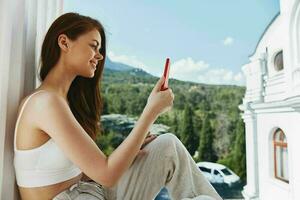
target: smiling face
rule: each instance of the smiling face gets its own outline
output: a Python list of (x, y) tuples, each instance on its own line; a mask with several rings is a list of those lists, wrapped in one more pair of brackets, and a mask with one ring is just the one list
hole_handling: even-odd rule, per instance
[[(88, 32), (80, 36), (75, 40), (73, 41), (65, 37), (65, 43), (68, 45), (65, 45), (66, 50), (64, 51), (62, 48), (62, 52), (64, 52), (64, 61), (66, 65), (71, 70), (76, 74), (80, 76), (87, 77), (93, 77), (98, 66), (100, 61), (103, 60), (103, 56), (98, 52), (101, 47), (101, 37), (97, 29)], [(64, 43), (64, 38), (61, 38), (62, 42), (60, 46), (62, 47)], [(60, 41), (60, 36), (59, 39)]]

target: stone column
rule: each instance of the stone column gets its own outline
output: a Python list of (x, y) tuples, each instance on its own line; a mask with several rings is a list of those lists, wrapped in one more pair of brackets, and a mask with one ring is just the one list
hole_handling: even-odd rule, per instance
[(244, 196), (245, 200), (251, 200), (258, 199), (259, 195), (259, 179), (258, 181), (259, 173), (258, 168), (257, 135), (257, 122), (256, 115), (250, 107), (249, 104), (251, 103), (246, 103), (248, 104), (244, 104), (244, 107), (240, 106), (240, 108), (244, 110), (244, 115), (243, 113), (242, 117), (244, 120), (245, 124), (246, 138), (246, 157), (247, 163), (246, 161), (247, 171), (247, 184), (242, 192), (243, 196)]

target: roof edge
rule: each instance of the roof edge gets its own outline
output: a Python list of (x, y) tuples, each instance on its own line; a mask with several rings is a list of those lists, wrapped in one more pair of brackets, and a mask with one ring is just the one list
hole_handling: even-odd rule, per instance
[(259, 44), (262, 39), (269, 28), (277, 18), (280, 14), (280, 10), (272, 19), (266, 27), (263, 32), (260, 36), (260, 37), (256, 45), (254, 52), (247, 57), (252, 57), (256, 52)]

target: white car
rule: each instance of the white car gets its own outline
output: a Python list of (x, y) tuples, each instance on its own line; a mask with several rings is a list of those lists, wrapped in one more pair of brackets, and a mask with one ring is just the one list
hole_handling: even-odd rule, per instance
[(198, 168), (202, 171), (204, 175), (208, 180), (211, 183), (225, 183), (231, 186), (235, 183), (239, 182), (240, 180), (239, 176), (238, 176), (231, 170), (225, 166), (224, 165), (210, 162), (201, 162), (197, 163)]

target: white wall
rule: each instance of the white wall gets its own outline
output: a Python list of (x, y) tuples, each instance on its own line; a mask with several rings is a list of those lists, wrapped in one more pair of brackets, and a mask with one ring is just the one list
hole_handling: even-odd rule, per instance
[(53, 20), (62, 13), (63, 0), (46, 0), (42, 1), (34, 0), (23, 1), (13, 0), (0, 0), (0, 199), (5, 199), (14, 200), (19, 199), (15, 182), (15, 178), (13, 166), (13, 136), (16, 117), (17, 107), (21, 99), (37, 86), (38, 82), (36, 77), (37, 67), (37, 62), (39, 58), (40, 47), (42, 43), (43, 37), (47, 29)]
[[(260, 193), (259, 197), (263, 200), (265, 199), (280, 200), (284, 199), (287, 200), (298, 199), (300, 198), (293, 198), (295, 190), (295, 174), (299, 175), (296, 163), (294, 157), (297, 156), (297, 142), (300, 138), (296, 131), (300, 129), (297, 125), (300, 118), (300, 114), (295, 112), (280, 112), (276, 109), (269, 109), (267, 113), (258, 114), (257, 121), (258, 146), (259, 158), (259, 171), (260, 169), (259, 177)], [(274, 175), (274, 168), (273, 139), (273, 135), (274, 131), (277, 127), (283, 130), (287, 138), (288, 148), (288, 159), (289, 183), (286, 183), (275, 178)]]
[[(280, 0), (280, 14), (267, 29), (258, 44), (255, 52), (250, 58), (250, 62), (242, 67), (243, 71), (246, 76), (247, 90), (240, 109), (244, 111), (243, 115), (246, 126), (247, 162), (247, 177), (248, 181), (244, 191), (246, 199), (275, 200), (279, 199), (294, 200), (300, 199), (300, 170), (298, 170), (300, 163), (300, 158), (298, 154), (300, 147), (299, 143), (300, 139), (300, 125), (299, 121), (300, 117), (300, 0)], [(272, 144), (270, 135), (276, 127), (280, 128), (286, 133), (288, 145), (289, 184), (281, 181), (274, 178), (274, 173)], [(278, 73), (274, 69), (274, 57), (279, 50), (283, 50), (284, 69)], [(264, 67), (263, 60), (267, 63)], [(259, 170), (255, 173), (256, 167)], [(255, 152), (258, 152), (255, 157)]]

